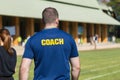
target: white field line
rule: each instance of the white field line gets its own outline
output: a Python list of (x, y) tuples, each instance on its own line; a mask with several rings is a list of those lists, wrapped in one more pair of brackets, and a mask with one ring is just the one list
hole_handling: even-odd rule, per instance
[(84, 79), (85, 80), (90, 80), (102, 77), (110, 75), (115, 74), (120, 72), (120, 70), (118, 71), (119, 70), (112, 72), (101, 75), (96, 76)]
[(115, 67), (120, 66), (120, 64), (115, 65), (111, 66), (100, 68), (94, 69), (88, 70), (90, 71), (84, 71), (80, 73), (83, 74), (90, 72), (98, 71), (107, 69)]
[[(83, 66), (82, 69), (87, 68), (93, 67), (97, 65), (98, 64), (90, 64), (92, 65)], [(114, 63), (118, 63), (118, 61), (111, 61), (111, 63), (100, 63), (103, 64), (109, 64)]]

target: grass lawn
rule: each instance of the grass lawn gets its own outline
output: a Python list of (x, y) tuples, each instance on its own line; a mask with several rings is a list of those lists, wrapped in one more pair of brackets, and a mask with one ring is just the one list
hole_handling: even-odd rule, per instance
[[(120, 80), (120, 49), (106, 49), (104, 50), (100, 50), (84, 51), (80, 51), (81, 67), (81, 72), (79, 80)], [(16, 72), (14, 76), (15, 80), (19, 80), (18, 77), (19, 68), (21, 60), (21, 56), (18, 56), (18, 59), (16, 68)], [(29, 80), (33, 80), (33, 72), (34, 66), (33, 63), (30, 69), (30, 73)]]

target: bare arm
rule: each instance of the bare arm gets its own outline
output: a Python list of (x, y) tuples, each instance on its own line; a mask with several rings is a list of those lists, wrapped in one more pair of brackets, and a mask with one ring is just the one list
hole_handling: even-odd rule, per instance
[(27, 58), (23, 58), (21, 64), (19, 74), (19, 80), (28, 80), (29, 69), (31, 64), (32, 60)]
[(71, 72), (72, 80), (78, 80), (80, 72), (80, 62), (79, 57), (75, 57), (70, 59), (71, 68)]

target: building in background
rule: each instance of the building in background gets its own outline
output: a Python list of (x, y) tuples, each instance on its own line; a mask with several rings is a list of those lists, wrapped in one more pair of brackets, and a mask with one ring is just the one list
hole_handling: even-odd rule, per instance
[(13, 1), (5, 0), (0, 0), (0, 28), (6, 27), (9, 29), (11, 26), (15, 33), (14, 37), (20, 36), (24, 39), (28, 36), (33, 34), (43, 29), (43, 25), (41, 20), (42, 16), (41, 14), (44, 8), (49, 7), (53, 7), (57, 9), (59, 13), (60, 23), (59, 25), (61, 29), (72, 35), (76, 42), (77, 44), (80, 37), (81, 41), (82, 39), (82, 43), (89, 43), (90, 41), (90, 37), (93, 37), (96, 33), (98, 36), (98, 41), (99, 43), (104, 42), (108, 42), (108, 30), (110, 26), (116, 25), (120, 25), (120, 24), (118, 21), (108, 14), (104, 13), (105, 12), (104, 10), (99, 4), (97, 0), (11, 0)]
[[(102, 0), (99, 1), (100, 8), (104, 13), (114, 18), (115, 20), (116, 18), (116, 16), (112, 8), (113, 7), (111, 7), (107, 5), (105, 4), (107, 4), (106, 0), (104, 0), (100, 1)], [(116, 26), (114, 25), (108, 25), (108, 41), (112, 41), (112, 37), (115, 36), (115, 32), (117, 32), (115, 30)]]

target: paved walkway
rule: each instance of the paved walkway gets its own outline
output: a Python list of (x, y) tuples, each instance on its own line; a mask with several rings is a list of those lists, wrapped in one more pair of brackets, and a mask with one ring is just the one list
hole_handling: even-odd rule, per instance
[[(101, 43), (96, 45), (96, 47), (95, 49), (95, 45), (92, 45), (88, 43), (88, 44), (79, 45), (78, 48), (79, 51), (86, 50), (90, 50), (101, 49), (114, 48), (120, 48), (120, 42), (119, 44), (115, 43)], [(20, 46), (13, 46), (16, 50), (17, 51), (17, 55), (23, 55), (24, 49), (24, 47)]]
[(120, 48), (120, 42), (119, 44), (117, 43), (101, 43), (97, 44), (95, 47), (95, 45), (87, 44), (79, 45), (78, 48), (79, 51), (84, 50), (89, 50), (102, 49), (115, 48)]

